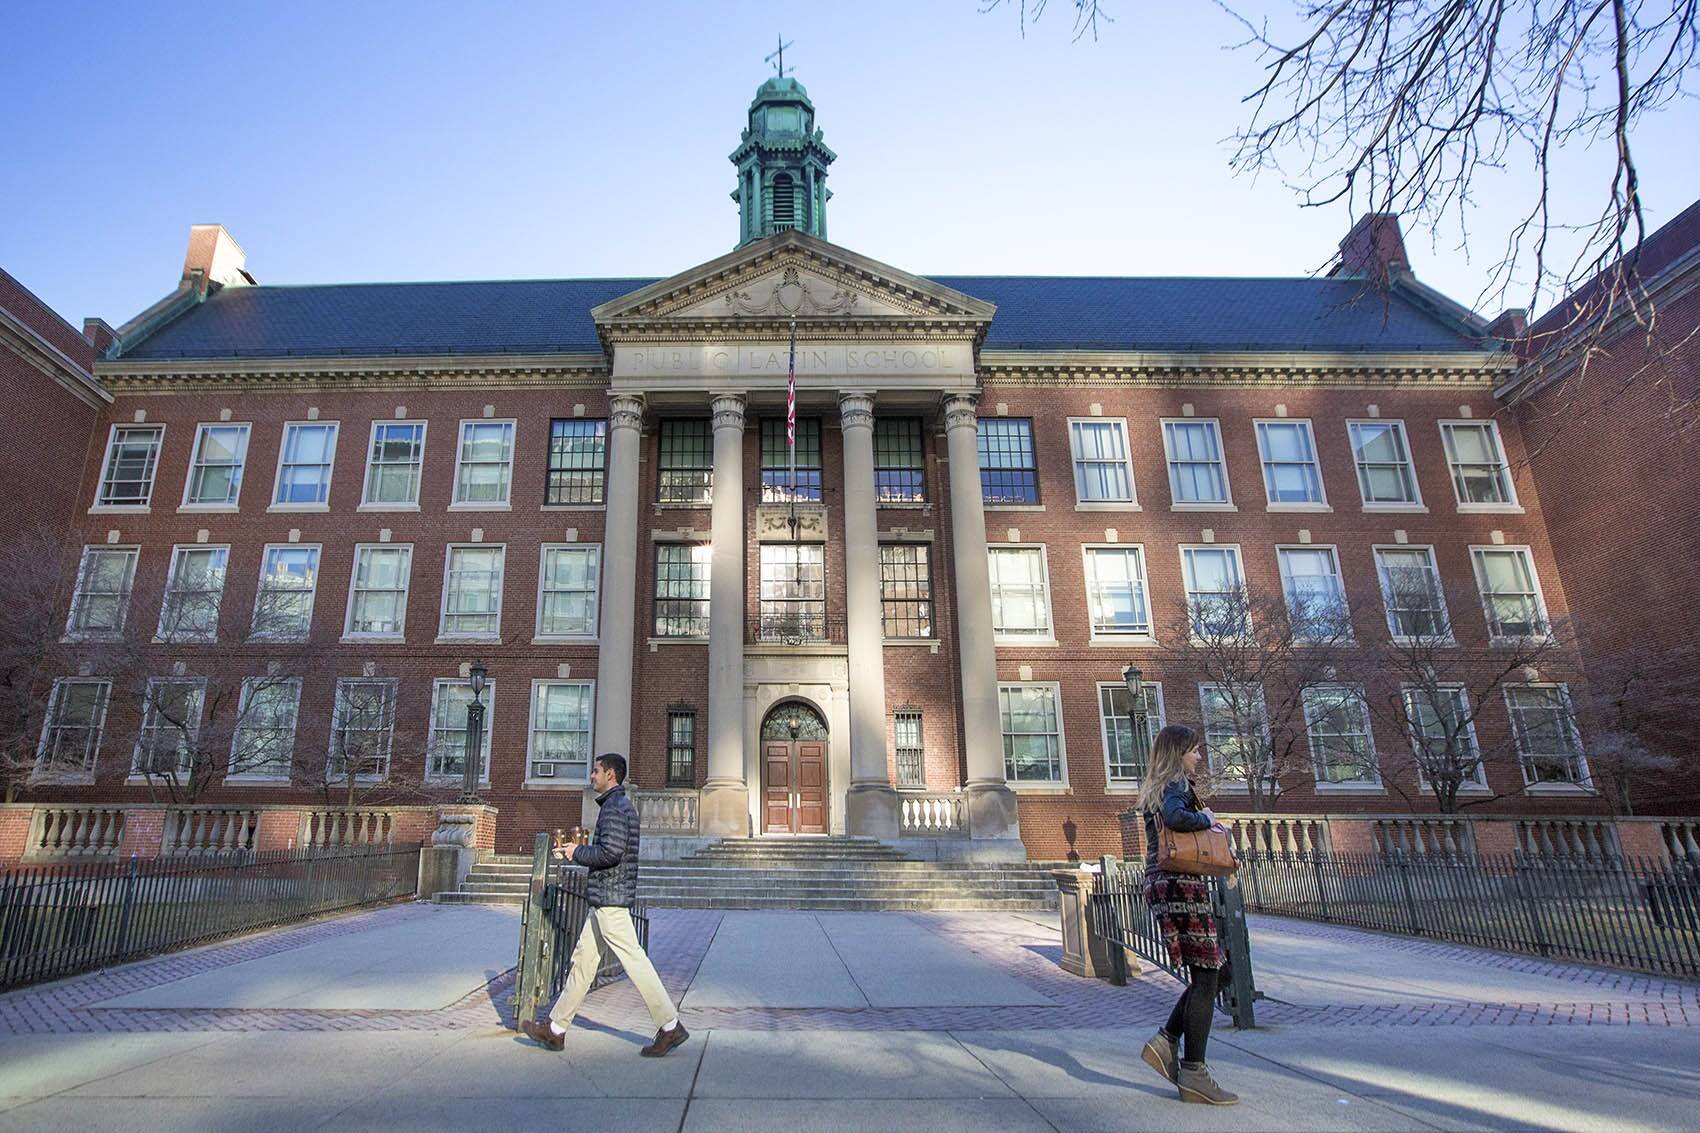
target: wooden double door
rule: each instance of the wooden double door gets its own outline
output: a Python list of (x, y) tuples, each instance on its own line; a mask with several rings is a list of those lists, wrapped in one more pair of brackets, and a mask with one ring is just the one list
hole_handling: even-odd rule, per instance
[(824, 723), (813, 710), (803, 705), (783, 705), (770, 714), (762, 729), (763, 805), (763, 833), (825, 834), (829, 831), (828, 771), (828, 747)]

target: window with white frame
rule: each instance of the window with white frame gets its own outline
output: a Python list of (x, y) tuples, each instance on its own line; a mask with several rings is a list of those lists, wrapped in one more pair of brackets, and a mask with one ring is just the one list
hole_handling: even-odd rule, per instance
[(1221, 446), (1218, 422), (1212, 419), (1164, 420), (1163, 428), (1173, 505), (1224, 505), (1230, 502), (1229, 484)]
[(51, 689), (33, 777), (40, 779), (93, 777), (111, 691), (111, 682), (98, 679), (58, 679)]
[(658, 637), (706, 637), (708, 633), (712, 548), (710, 544), (658, 543), (656, 547), (654, 634)]
[(333, 423), (287, 423), (284, 428), (273, 505), (277, 507), (319, 507), (327, 504), (333, 470), (338, 424)]
[(1082, 503), (1114, 503), (1131, 504), (1135, 501), (1134, 482), (1128, 451), (1125, 419), (1115, 418), (1070, 419), (1069, 423), (1077, 502)]
[(1496, 424), (1492, 422), (1454, 421), (1440, 424), (1457, 501), (1460, 506), (1514, 506), (1516, 501), (1508, 464), (1504, 454)]
[(238, 501), (249, 436), (249, 426), (245, 424), (201, 424), (197, 428), (190, 468), (185, 490), (184, 507), (235, 507)]
[(1063, 741), (1057, 685), (1052, 684), (999, 684), (1000, 723), (1003, 741), (1006, 778), (1013, 785), (1064, 783)]
[(426, 434), (426, 422), (374, 422), (365, 475), (362, 504), (369, 507), (409, 507), (418, 505)]
[(1088, 546), (1083, 548), (1085, 575), (1092, 635), (1096, 637), (1150, 637), (1152, 632), (1143, 550), (1136, 546)]
[(102, 473), (94, 506), (103, 508), (145, 507), (149, 505), (161, 448), (164, 428), (156, 425), (134, 425), (112, 427), (102, 466)]
[(1467, 692), (1462, 686), (1438, 686), (1430, 688), (1407, 687), (1402, 690), (1405, 717), (1410, 727), (1412, 748), (1418, 763), (1419, 781), (1427, 788), (1435, 777), (1449, 772), (1458, 773), (1464, 786), (1486, 788), (1486, 778)]
[(451, 545), (447, 548), (441, 619), (439, 632), (442, 637), (494, 637), (499, 635), (506, 548), (502, 546), (472, 545)]
[(139, 547), (89, 546), (83, 550), (67, 623), (67, 636), (76, 639), (114, 637), (124, 630), (139, 554)]
[(248, 678), (243, 682), (228, 777), (240, 779), (287, 780), (291, 773), (301, 685), (300, 678), (268, 676)]
[(357, 545), (350, 592), (346, 635), (356, 637), (402, 637), (405, 631), (405, 618), (411, 566), (411, 545), (381, 545)]
[(395, 725), (395, 712), (398, 681), (393, 678), (339, 678), (336, 687), (326, 772), (327, 782), (368, 781), (380, 781), (388, 778)]
[(600, 549), (599, 545), (559, 544), (544, 544), (541, 550), (537, 632), (538, 637), (593, 637), (597, 635)]
[(1238, 548), (1230, 546), (1191, 546), (1181, 548), (1188, 609), (1194, 634), (1202, 637), (1245, 632), (1249, 615)]
[[(464, 679), (439, 679), (434, 682), (430, 729), (427, 740), (427, 779), (434, 781), (461, 781), (465, 770), (468, 732), (467, 710), (473, 699), (470, 682)], [(487, 681), (480, 699), (485, 709), (482, 724), (483, 731), (478, 770), (479, 781), (488, 785), (493, 731), (495, 681)]]
[(1206, 755), (1213, 777), (1222, 782), (1246, 783), (1254, 773), (1265, 779), (1271, 772), (1268, 722), (1262, 686), (1205, 684), (1200, 686), (1201, 713), (1204, 726)]
[(454, 505), (479, 506), (503, 506), (508, 504), (511, 486), (515, 424), (511, 421), (478, 420), (462, 422), (457, 460), (455, 488), (453, 499)]
[(1389, 632), (1397, 642), (1450, 642), (1452, 638), (1449, 616), (1432, 547), (1398, 546), (1375, 548), (1378, 575), (1386, 608)]
[(1302, 695), (1309, 744), (1317, 783), (1321, 785), (1379, 787), (1380, 775), (1373, 744), (1367, 704), (1361, 689), (1342, 686), (1312, 686), (1304, 689)]
[(1310, 423), (1306, 420), (1257, 421), (1256, 428), (1267, 501), (1271, 505), (1324, 505), (1326, 501)]
[(261, 576), (258, 584), (251, 636), (264, 639), (297, 640), (306, 638), (309, 634), (314, 606), (320, 554), (319, 545), (266, 545), (263, 555)]
[(1350, 636), (1347, 604), (1335, 549), (1330, 546), (1278, 547), (1278, 563), (1292, 630), (1296, 637), (1338, 639)]
[(1348, 426), (1362, 502), (1367, 506), (1420, 506), (1421, 499), (1403, 423), (1398, 420), (1349, 421)]
[(534, 681), (532, 693), (528, 778), (533, 779), (559, 779), (571, 782), (587, 782), (591, 755), (592, 683), (583, 681)]
[(192, 545), (175, 547), (163, 598), (157, 633), (158, 640), (176, 642), (209, 642), (216, 639), (221, 602), (227, 571), (229, 546)]
[(994, 635), (1004, 639), (1049, 639), (1052, 633), (1044, 549), (1040, 547), (994, 547), (988, 549), (990, 582)]
[(192, 775), (197, 751), (206, 689), (206, 679), (149, 678), (144, 692), (142, 718), (132, 762), (132, 775), (143, 776), (156, 775), (185, 778)]
[(1112, 786), (1134, 786), (1140, 782), (1146, 771), (1144, 760), (1149, 754), (1164, 723), (1161, 684), (1146, 682), (1141, 685), (1142, 706), (1145, 713), (1147, 733), (1142, 751), (1135, 751), (1134, 742), (1133, 698), (1125, 682), (1098, 684), (1100, 715), (1107, 762), (1108, 783)]
[(1472, 548), (1472, 557), (1490, 631), (1495, 638), (1532, 637), (1544, 635), (1549, 628), (1540, 591), (1529, 552), (1526, 548), (1495, 546)]
[(897, 786), (901, 788), (914, 789), (924, 788), (925, 783), (923, 743), (923, 716), (918, 709), (900, 709), (893, 712), (894, 742)]
[(1561, 684), (1549, 685), (1507, 685), (1504, 690), (1514, 739), (1525, 782), (1530, 785), (1565, 784), (1589, 787), (1589, 774), (1567, 688)]

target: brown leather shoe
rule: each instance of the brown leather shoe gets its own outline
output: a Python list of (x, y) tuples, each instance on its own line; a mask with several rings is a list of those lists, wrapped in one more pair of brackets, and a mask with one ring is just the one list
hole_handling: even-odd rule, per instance
[(542, 1023), (532, 1020), (525, 1020), (520, 1023), (520, 1031), (549, 1050), (559, 1052), (564, 1050), (564, 1033), (558, 1034), (546, 1023)]
[(670, 1030), (658, 1030), (654, 1040), (651, 1044), (641, 1049), (640, 1054), (646, 1057), (661, 1057), (688, 1039), (689, 1034), (681, 1021)]

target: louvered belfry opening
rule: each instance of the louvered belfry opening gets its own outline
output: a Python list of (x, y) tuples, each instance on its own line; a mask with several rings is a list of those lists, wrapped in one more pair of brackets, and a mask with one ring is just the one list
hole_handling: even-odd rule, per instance
[(772, 193), (772, 215), (773, 227), (777, 230), (797, 227), (796, 205), (793, 181), (790, 175), (781, 173), (774, 178)]

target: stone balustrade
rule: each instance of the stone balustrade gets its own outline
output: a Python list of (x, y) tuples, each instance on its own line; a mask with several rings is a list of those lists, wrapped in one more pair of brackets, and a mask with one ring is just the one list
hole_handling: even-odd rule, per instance
[(316, 849), (391, 845), (395, 840), (398, 819), (394, 812), (378, 808), (307, 810), (301, 817), (298, 846)]
[(1468, 859), (1475, 854), (1474, 830), (1470, 820), (1444, 816), (1396, 816), (1374, 819), (1371, 834), (1372, 842), (1377, 853), (1385, 857)]
[(35, 808), (28, 826), (27, 842), (20, 858), (27, 861), (50, 860), (95, 860), (117, 858), (124, 833), (125, 813), (122, 807), (74, 805), (44, 805)]
[(249, 852), (255, 850), (260, 821), (259, 811), (251, 808), (207, 807), (196, 806), (170, 809), (167, 813), (160, 856), (172, 857)]
[(670, 836), (693, 836), (699, 833), (699, 792), (694, 789), (680, 788), (666, 788), (660, 789), (634, 788), (627, 792), (638, 812), (641, 831), (646, 834)]
[(1673, 860), (1700, 863), (1700, 819), (1676, 819), (1659, 819), (1661, 839), (1667, 852)]
[(1622, 856), (1614, 820), (1595, 818), (1525, 818), (1516, 820), (1515, 827), (1518, 854), (1532, 859), (1596, 863)]
[(966, 808), (963, 794), (959, 791), (939, 792), (906, 792), (899, 792), (899, 832), (901, 837), (966, 837)]
[(1255, 852), (1261, 854), (1315, 854), (1330, 850), (1329, 833), (1330, 820), (1327, 816), (1303, 814), (1236, 814), (1218, 816), (1219, 822), (1228, 829), (1234, 841), (1237, 853)]

